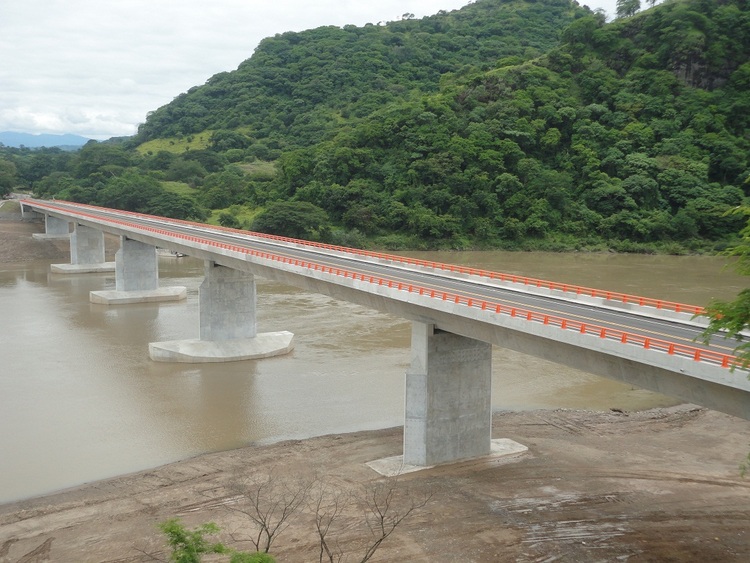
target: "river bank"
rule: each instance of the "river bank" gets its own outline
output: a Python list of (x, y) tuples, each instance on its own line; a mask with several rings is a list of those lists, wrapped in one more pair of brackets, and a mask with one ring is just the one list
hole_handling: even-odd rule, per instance
[[(413, 495), (433, 494), (428, 505), (403, 522), (381, 547), (372, 561), (451, 561), (474, 562), (517, 561), (747, 561), (750, 556), (750, 481), (740, 478), (736, 465), (747, 447), (750, 423), (715, 412), (685, 406), (630, 413), (600, 413), (561, 410), (495, 414), (493, 436), (511, 438), (530, 447), (528, 452), (503, 461), (476, 460), (433, 468), (401, 477), (400, 486), (408, 487)], [(249, 531), (246, 517), (230, 509), (238, 499), (231, 483), (236, 479), (272, 473), (275, 484), (290, 483), (314, 473), (341, 490), (368, 487), (379, 478), (365, 463), (401, 453), (402, 429), (395, 429), (335, 435), (209, 454), (150, 470), (90, 484), (48, 496), (0, 506), (0, 562), (165, 561), (168, 556), (157, 523), (178, 516), (189, 528), (212, 520), (223, 530), (218, 537), (235, 548), (248, 549), (249, 543), (236, 541)], [(279, 561), (305, 562), (318, 559), (312, 516), (306, 511), (293, 517), (272, 548)], [(349, 512), (344, 527), (332, 533), (349, 560), (358, 560), (358, 541), (367, 536), (361, 517)]]
[[(639, 412), (591, 412), (579, 410), (543, 410), (495, 413), (493, 437), (513, 439), (529, 447), (529, 452), (501, 462), (478, 460), (443, 466), (403, 476), (400, 481), (417, 495), (430, 491), (433, 497), (427, 506), (405, 521), (382, 546), (372, 561), (623, 561), (746, 561), (750, 556), (750, 482), (739, 476), (738, 465), (749, 448), (750, 422), (685, 405)], [(279, 482), (290, 482), (313, 474), (342, 490), (370, 486), (379, 478), (365, 463), (401, 453), (401, 427), (382, 430), (332, 435), (206, 454), (153, 469), (95, 482), (47, 496), (0, 505), (0, 562), (73, 561), (145, 561), (168, 558), (157, 524), (171, 517), (181, 517), (188, 528), (212, 520), (222, 528), (220, 539), (241, 550), (250, 546), (238, 540), (245, 521), (230, 509), (237, 497), (230, 484), (237, 478), (272, 473)], [(40, 226), (7, 219), (0, 222), (0, 262), (19, 262), (35, 259), (58, 259), (66, 254), (66, 242), (34, 241), (29, 235)], [(281, 562), (317, 560), (317, 545), (309, 511), (294, 518), (271, 549)], [(345, 526), (334, 535), (351, 560), (357, 560), (357, 541), (362, 538), (361, 517), (347, 512)]]

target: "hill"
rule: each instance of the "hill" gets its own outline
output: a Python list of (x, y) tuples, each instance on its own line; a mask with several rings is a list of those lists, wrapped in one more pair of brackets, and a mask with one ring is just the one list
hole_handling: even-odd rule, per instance
[(724, 213), (745, 201), (750, 185), (748, 126), (750, 59), (750, 16), (746, 1), (705, 2), (696, 0), (667, 3), (608, 25), (596, 13), (576, 19), (562, 34), (563, 44), (532, 60), (502, 59), (491, 70), (444, 83), (440, 92), (388, 106), (338, 132), (332, 140), (280, 156), (279, 198), (310, 202), (326, 210), (333, 221), (371, 236), (401, 233), (410, 246), (424, 242), (462, 247), (479, 244), (517, 248), (589, 248), (603, 242), (620, 250), (634, 250), (640, 245), (669, 246), (728, 237), (740, 227), (742, 218)]
[(743, 218), (725, 212), (747, 203), (750, 192), (750, 136), (750, 8), (747, 0), (673, 0), (607, 24), (602, 16), (567, 0), (480, 0), (460, 10), (376, 26), (325, 27), (267, 38), (237, 70), (215, 76), (152, 113), (134, 138), (87, 144), (70, 160), (58, 154), (11, 156), (19, 178), (40, 193), (139, 211), (217, 221), (223, 224), (345, 244), (400, 248), (486, 248), (687, 252), (719, 249), (733, 242)]
[(387, 104), (422, 93), (438, 91), (440, 82), (448, 75), (492, 68), (503, 57), (514, 56), (524, 60), (540, 55), (557, 44), (561, 31), (576, 18), (588, 12), (567, 0), (522, 1), (518, 0), (481, 0), (456, 11), (440, 13), (420, 19), (405, 19), (383, 25), (324, 27), (298, 33), (289, 32), (264, 39), (251, 57), (234, 71), (218, 74), (150, 114), (136, 136), (138, 143), (158, 138), (187, 136), (206, 130), (235, 130), (241, 127), (249, 138), (229, 137), (222, 142), (226, 148), (252, 147), (251, 152), (261, 157), (278, 154), (277, 149), (317, 143), (350, 119), (368, 115)]

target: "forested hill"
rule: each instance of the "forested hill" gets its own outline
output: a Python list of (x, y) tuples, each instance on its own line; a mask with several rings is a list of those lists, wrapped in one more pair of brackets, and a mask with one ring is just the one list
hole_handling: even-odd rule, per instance
[(251, 57), (236, 70), (215, 75), (205, 85), (194, 88), (150, 114), (136, 136), (138, 141), (198, 133), (205, 130), (220, 130), (244, 128), (259, 146), (253, 150), (264, 155), (263, 145), (278, 148), (307, 145), (321, 140), (344, 120), (367, 115), (387, 104), (421, 93), (437, 91), (442, 77), (449, 73), (463, 74), (493, 68), (500, 58), (511, 56), (524, 60), (539, 56), (557, 44), (562, 30), (576, 18), (589, 12), (566, 0), (480, 0), (459, 10), (416, 19), (405, 14), (404, 19), (383, 25), (324, 27), (298, 33), (290, 32), (264, 39)]
[(88, 144), (76, 154), (16, 152), (0, 147), (0, 189), (16, 181), (33, 186), (35, 193), (137, 211), (218, 221), (223, 224), (342, 244), (403, 248), (485, 248), (687, 252), (719, 249), (733, 241), (745, 218), (727, 212), (750, 201), (750, 0), (670, 0), (607, 24), (602, 16), (567, 0), (478, 0), (458, 11), (379, 25), (322, 28), (268, 38), (236, 71), (220, 74), (152, 113), (133, 139)]
[(445, 86), (439, 93), (385, 108), (338, 134), (334, 140), (284, 154), (280, 160), (282, 198), (309, 202), (323, 208), (334, 221), (369, 234), (396, 232), (415, 236), (419, 241), (451, 241), (457, 247), (482, 241), (493, 247), (589, 248), (603, 241), (622, 251), (641, 247), (682, 248), (730, 236), (742, 225), (742, 216), (725, 216), (726, 211), (745, 202), (750, 186), (748, 121), (750, 117), (750, 14), (746, 0), (676, 0), (607, 25), (598, 14), (579, 18), (562, 33), (563, 44), (530, 61), (500, 60), (494, 69)]

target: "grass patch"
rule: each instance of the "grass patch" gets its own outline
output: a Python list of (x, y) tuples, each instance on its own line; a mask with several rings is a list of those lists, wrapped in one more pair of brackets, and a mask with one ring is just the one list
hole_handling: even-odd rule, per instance
[(19, 202), (14, 200), (6, 200), (0, 208), (0, 212), (5, 213), (21, 213), (21, 207)]
[(263, 210), (262, 208), (255, 208), (251, 209), (245, 206), (237, 205), (233, 205), (227, 208), (211, 210), (211, 214), (206, 223), (214, 225), (220, 225), (219, 218), (222, 213), (228, 213), (232, 215), (238, 220), (241, 225), (241, 229), (249, 230), (256, 216), (260, 214)]
[(197, 195), (199, 191), (185, 183), (181, 182), (171, 181), (162, 181), (161, 184), (166, 191), (180, 195), (189, 197), (193, 197)]
[(209, 146), (211, 137), (213, 130), (207, 130), (202, 132), (181, 137), (173, 137), (148, 141), (138, 146), (136, 150), (143, 155), (156, 154), (161, 151), (164, 151), (176, 154), (182, 154), (191, 150), (201, 150), (205, 149)]
[(271, 180), (275, 175), (275, 162), (269, 161), (256, 160), (256, 161), (249, 163), (237, 163), (236, 165), (251, 178), (259, 180)]

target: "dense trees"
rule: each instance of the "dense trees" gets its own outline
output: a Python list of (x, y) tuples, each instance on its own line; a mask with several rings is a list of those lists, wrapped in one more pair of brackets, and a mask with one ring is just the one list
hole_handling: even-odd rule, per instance
[(740, 229), (739, 218), (724, 211), (745, 203), (750, 189), (750, 8), (745, 0), (676, 0), (607, 24), (603, 16), (564, 0), (480, 0), (458, 11), (382, 25), (331, 27), (270, 37), (234, 72), (221, 73), (152, 113), (134, 138), (121, 143), (89, 143), (77, 155), (19, 153), (4, 157), (16, 167), (18, 181), (35, 187), (36, 193), (200, 219), (212, 209), (221, 224), (249, 226), (278, 234), (401, 247), (479, 247), (688, 251), (727, 245)]
[(0, 159), (0, 196), (5, 196), (11, 192), (17, 181), (17, 172), (15, 164), (12, 162), (4, 159)]
[(252, 226), (253, 230), (299, 239), (318, 239), (321, 233), (325, 231), (328, 226), (328, 217), (324, 210), (308, 202), (293, 202), (279, 201), (270, 204), (266, 210), (257, 217)]
[(616, 7), (617, 18), (625, 17), (629, 17), (634, 15), (640, 10), (641, 6), (640, 0), (617, 0)]
[[(298, 147), (321, 141), (345, 119), (363, 117), (389, 103), (410, 97), (413, 92), (435, 92), (446, 73), (462, 73), (467, 68), (490, 69), (499, 58), (513, 55), (521, 59), (539, 55), (556, 44), (561, 30), (576, 16), (586, 12), (566, 0), (546, 0), (539, 2), (482, 0), (450, 14), (445, 12), (420, 19), (407, 18), (384, 25), (346, 26), (328, 26), (298, 33), (290, 32), (263, 39), (251, 58), (242, 63), (236, 71), (217, 74), (204, 84), (177, 97), (173, 102), (152, 112), (140, 127), (136, 140), (140, 142), (159, 137), (187, 135), (205, 130), (214, 130), (215, 143), (224, 148), (228, 136), (233, 130), (232, 147), (241, 149), (262, 139), (282, 147)], [(236, 130), (240, 127), (249, 132), (237, 138)]]

